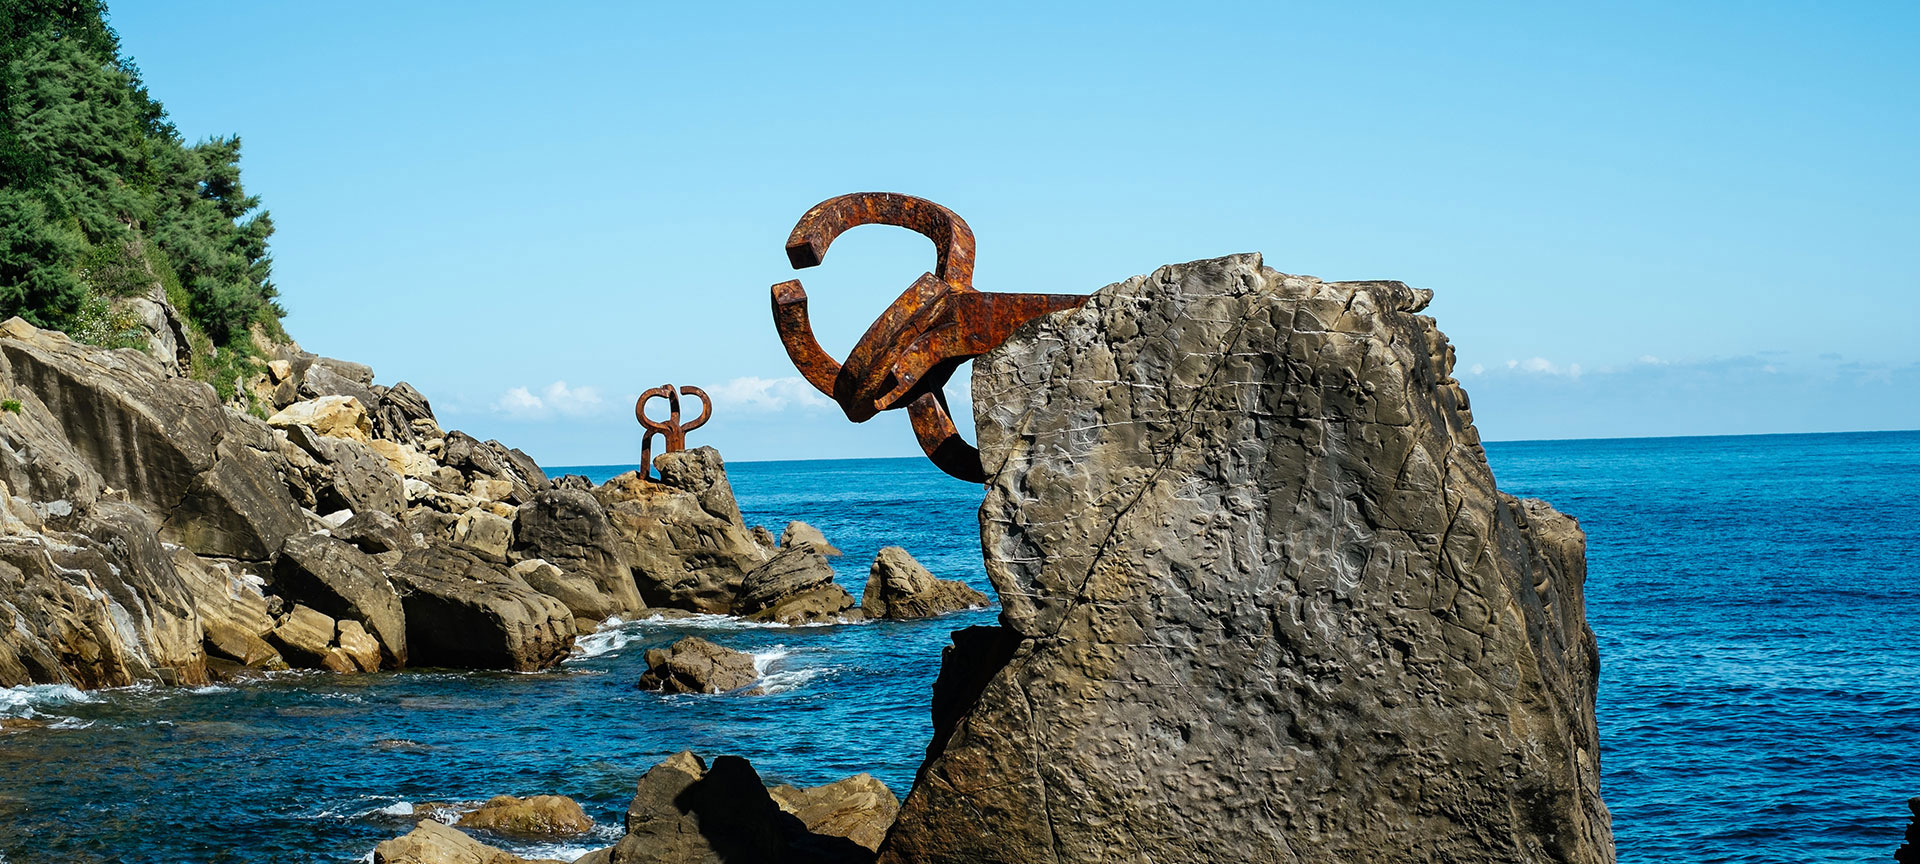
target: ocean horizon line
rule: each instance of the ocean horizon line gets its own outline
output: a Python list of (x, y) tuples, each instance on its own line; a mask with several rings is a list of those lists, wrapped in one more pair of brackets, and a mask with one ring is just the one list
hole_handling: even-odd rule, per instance
[[(1879, 429), (1812, 432), (1794, 432), (1636, 436), (1612, 436), (1483, 440), (1485, 445), (1513, 445), (1551, 443), (1655, 441), (1766, 438), (1802, 438), (1913, 434), (1920, 433), (1920, 429)], [(843, 462), (926, 461), (922, 455), (863, 457), (810, 457), (775, 459), (729, 460), (728, 464), (736, 466), (771, 464), (789, 465)], [(546, 471), (566, 473), (573, 469), (637, 468), (640, 463), (611, 462), (607, 463), (580, 463), (550, 466)]]

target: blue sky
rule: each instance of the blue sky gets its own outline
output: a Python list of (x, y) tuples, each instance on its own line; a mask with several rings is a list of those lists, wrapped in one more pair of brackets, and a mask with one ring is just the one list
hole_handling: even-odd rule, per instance
[[(1165, 264), (1256, 250), (1276, 269), (1334, 279), (1392, 278), (1437, 291), (1431, 311), (1454, 342), (1483, 436), (1504, 439), (1920, 428), (1920, 51), (1920, 7), (1909, 4), (1116, 4), (1044, 10), (1023, 5), (606, 5), (149, 2), (121, 0), (110, 20), (184, 135), (242, 134), (247, 189), (263, 196), (279, 229), (272, 246), (289, 329), (306, 349), (372, 364), (382, 382), (408, 380), (430, 397), (444, 425), (521, 447), (550, 466), (635, 461), (634, 394), (665, 381), (705, 386), (719, 397), (712, 423), (689, 436), (737, 460), (917, 454), (900, 411), (856, 427), (797, 380), (770, 326), (767, 286), (791, 277), (781, 245), (808, 206), (844, 191), (893, 190), (925, 196), (959, 211), (979, 237), (977, 288), (1082, 293)], [(899, 229), (865, 228), (841, 238), (825, 266), (804, 272), (823, 345), (842, 355), (884, 305), (932, 262), (928, 243)]]

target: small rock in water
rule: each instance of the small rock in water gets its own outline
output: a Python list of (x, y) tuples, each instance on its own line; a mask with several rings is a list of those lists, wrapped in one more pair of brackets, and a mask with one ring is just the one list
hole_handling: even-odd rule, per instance
[(639, 679), (639, 688), (669, 693), (724, 693), (752, 685), (758, 678), (751, 655), (720, 646), (701, 638), (689, 636), (665, 649), (658, 648), (647, 651), (646, 658), (650, 668)]
[(989, 597), (961, 581), (937, 579), (902, 547), (891, 546), (881, 549), (871, 567), (861, 606), (868, 618), (910, 619), (927, 618), (962, 610), (990, 605)]
[(593, 822), (575, 801), (565, 796), (539, 795), (523, 798), (502, 795), (494, 797), (475, 810), (464, 815), (457, 824), (461, 827), (484, 830), (497, 834), (519, 836), (570, 836), (584, 833), (592, 829)]
[(374, 849), (373, 864), (528, 864), (528, 860), (496, 848), (480, 843), (459, 830), (431, 820), (423, 820), (408, 834), (381, 843)]
[(841, 556), (842, 552), (827, 541), (823, 533), (817, 528), (806, 522), (796, 520), (788, 523), (781, 537), (779, 545), (781, 549), (787, 549), (803, 543), (812, 545), (820, 554), (831, 556)]

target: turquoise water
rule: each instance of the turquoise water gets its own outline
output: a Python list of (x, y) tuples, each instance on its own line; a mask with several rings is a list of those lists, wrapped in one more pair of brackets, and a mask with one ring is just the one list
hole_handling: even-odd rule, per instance
[[(59, 688), (0, 690), (0, 716), (33, 715), (47, 726), (0, 737), (0, 858), (8, 862), (359, 861), (376, 842), (406, 830), (414, 804), (554, 792), (575, 796), (603, 826), (598, 835), (558, 846), (500, 845), (567, 858), (611, 841), (637, 775), (679, 748), (747, 755), (769, 780), (813, 784), (868, 770), (904, 794), (929, 734), (929, 688), (950, 630), (994, 619), (984, 610), (926, 622), (811, 628), (744, 627), (718, 619), (626, 623), (589, 639), (592, 653), (543, 674), (409, 672), (367, 676), (289, 674), (260, 685), (179, 690), (143, 687), (84, 695)], [(1907, 797), (1920, 793), (1920, 599), (1919, 433), (1507, 443), (1488, 446), (1502, 488), (1547, 498), (1581, 519), (1590, 536), (1589, 617), (1601, 641), (1603, 776), (1623, 862), (1851, 862), (1887, 859), (1899, 841)], [(904, 545), (939, 575), (984, 584), (975, 518), (979, 489), (950, 480), (921, 459), (732, 464), (729, 472), (747, 518), (776, 529), (794, 517), (815, 523), (847, 553), (835, 565), (856, 593), (878, 546)], [(757, 654), (776, 692), (763, 698), (662, 696), (634, 690), (644, 649), (695, 632)], [(631, 466), (610, 467), (572, 470), (600, 479)]]

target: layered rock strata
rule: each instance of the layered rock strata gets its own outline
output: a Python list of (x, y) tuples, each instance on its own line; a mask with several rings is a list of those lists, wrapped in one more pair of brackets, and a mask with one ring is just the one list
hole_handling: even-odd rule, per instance
[[(421, 665), (533, 670), (564, 659), (576, 634), (655, 606), (801, 623), (837, 620), (852, 604), (821, 555), (826, 538), (796, 522), (787, 550), (761, 543), (743, 522), (718, 454), (709, 448), (659, 456), (657, 482), (628, 474), (596, 489), (576, 477), (557, 485), (523, 452), (440, 427), (425, 397), (408, 384), (375, 385), (371, 368), (262, 342), (270, 360), (233, 403), (140, 351), (97, 349), (15, 319), (0, 325), (0, 686), (58, 682), (99, 688), (152, 679), (189, 683), (290, 666), (353, 672)], [(250, 403), (272, 411), (264, 420), (241, 409)]]
[(958, 633), (935, 688), (936, 739), (879, 857), (892, 862), (1504, 861), (1597, 864), (1614, 860), (1609, 818), (1601, 799), (1594, 705), (1598, 654), (1583, 612), (1584, 537), (1574, 519), (1496, 489), (1444, 336), (1421, 311), (1431, 294), (1396, 282), (1328, 282), (1271, 271), (1253, 254), (1173, 266), (1102, 289), (1083, 307), (1040, 319), (976, 362), (973, 380), (978, 436), (990, 480), (980, 514), (987, 570), (1003, 605), (1002, 626)]

